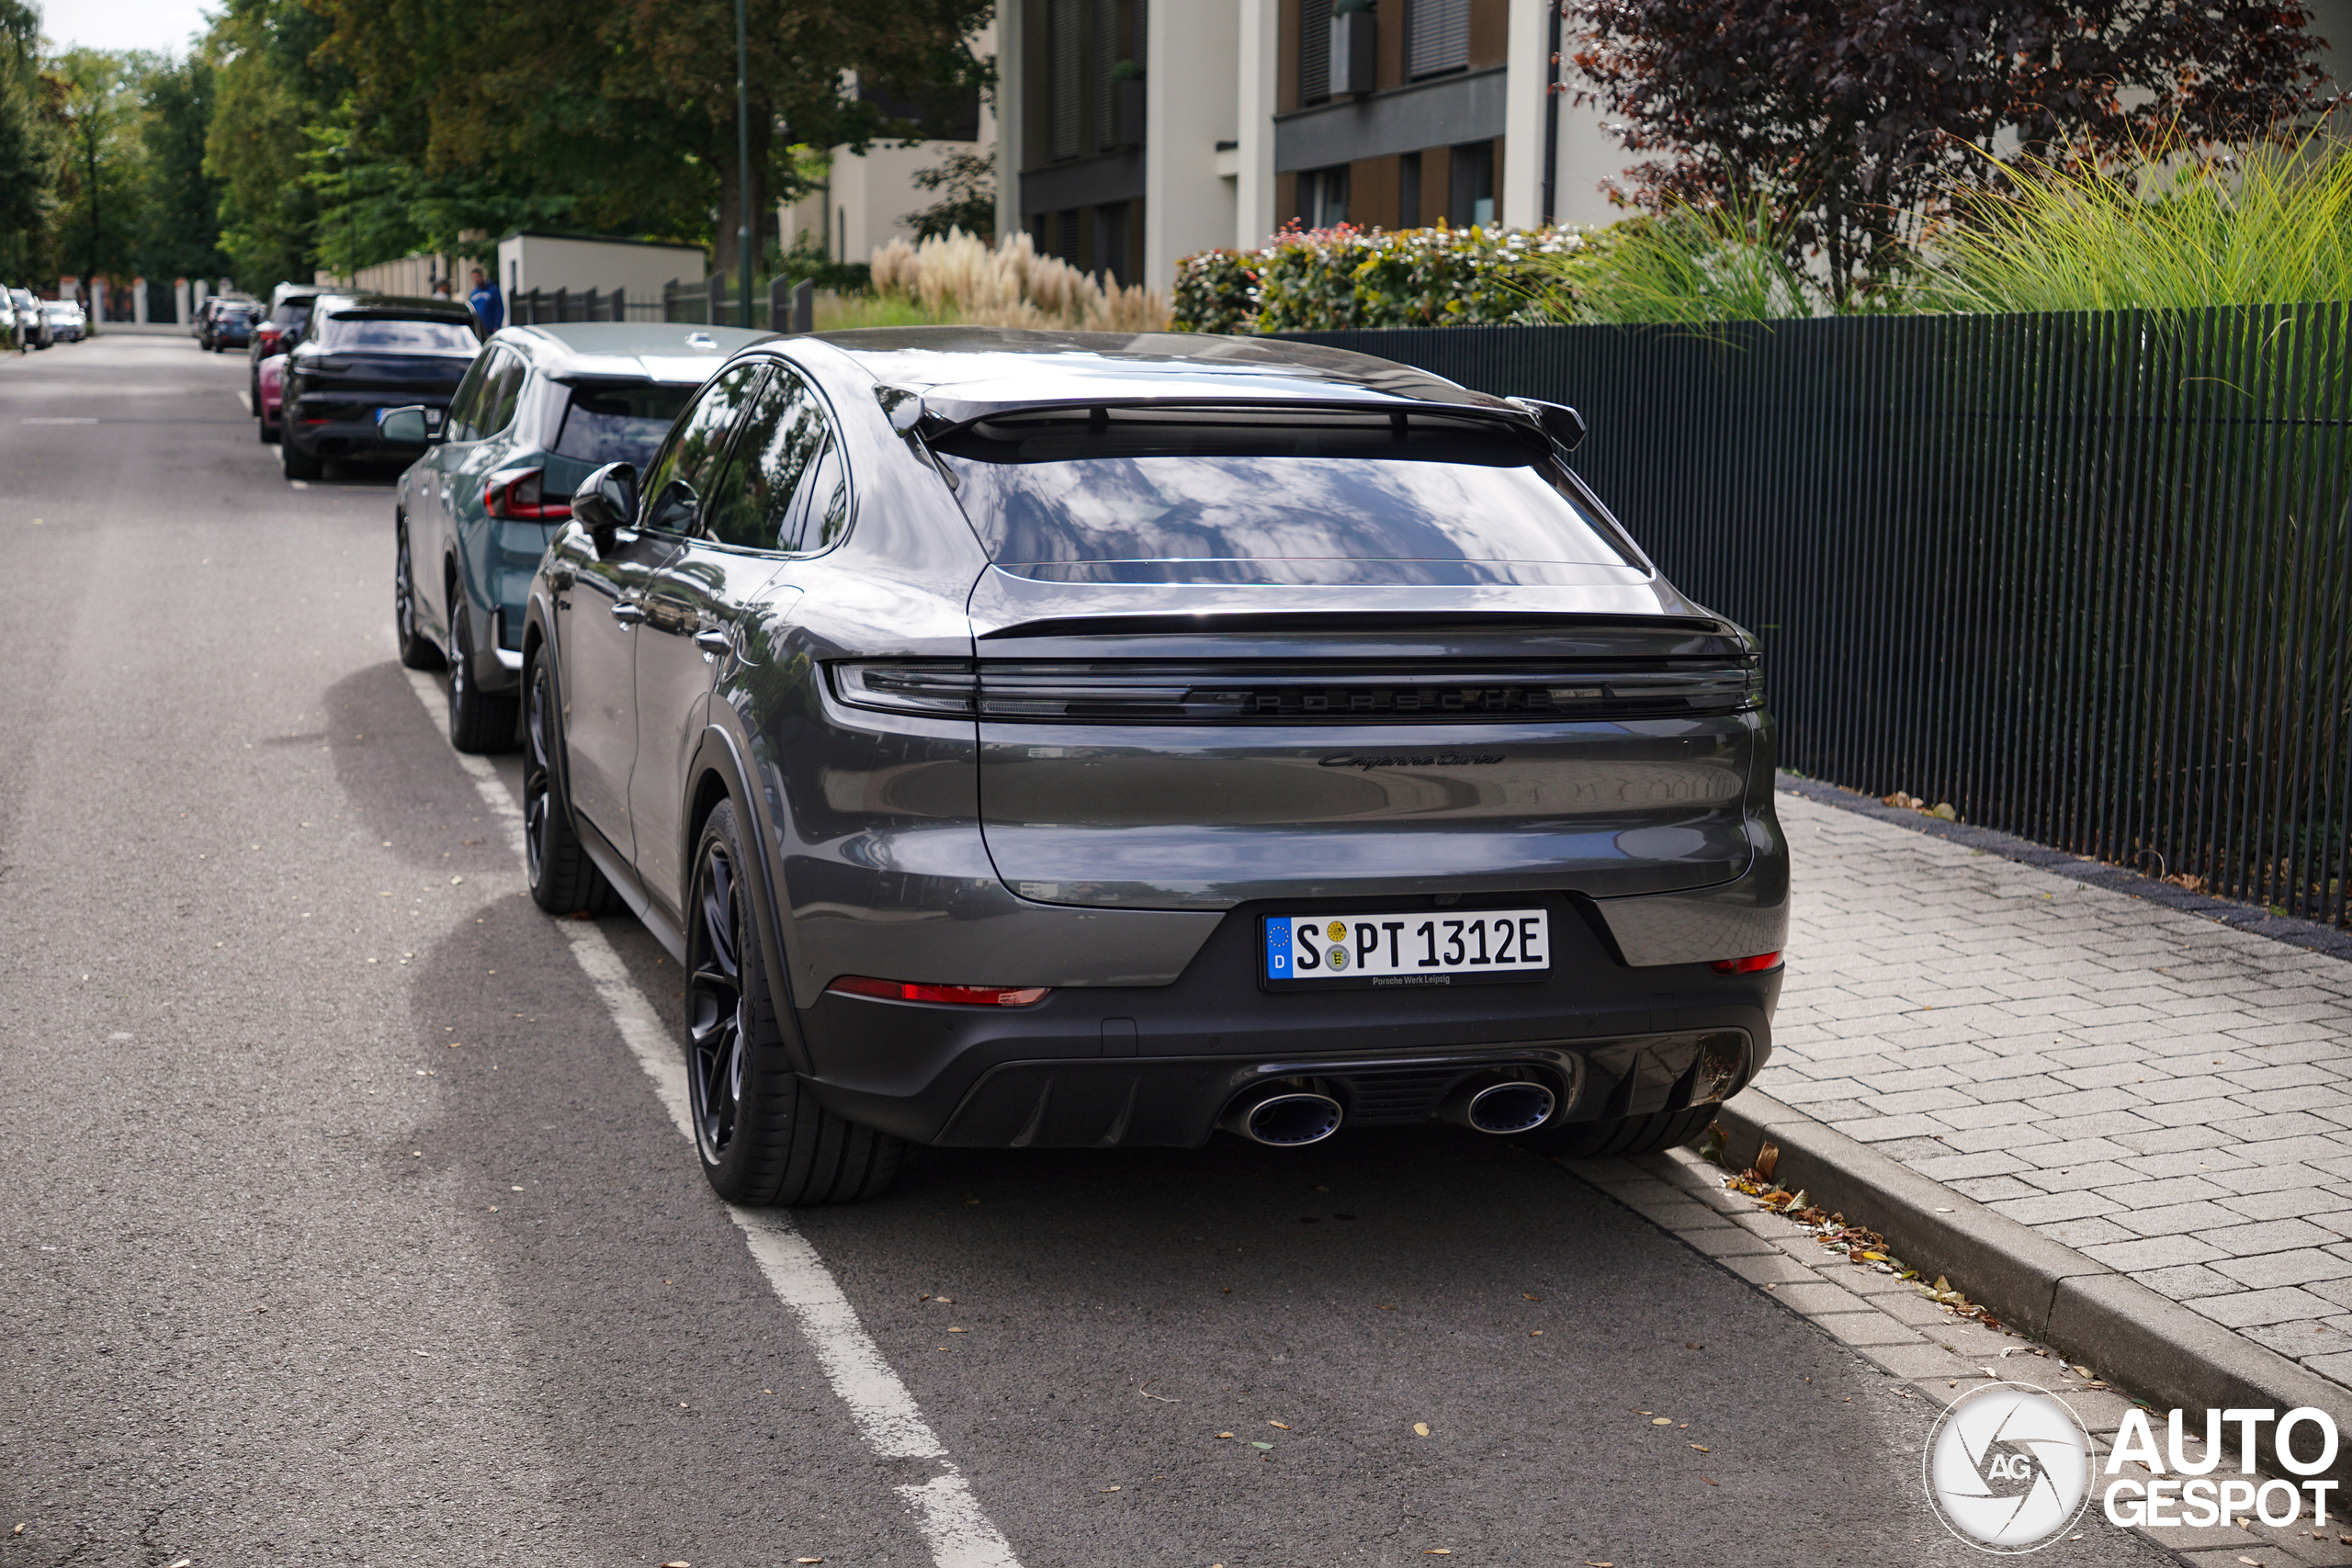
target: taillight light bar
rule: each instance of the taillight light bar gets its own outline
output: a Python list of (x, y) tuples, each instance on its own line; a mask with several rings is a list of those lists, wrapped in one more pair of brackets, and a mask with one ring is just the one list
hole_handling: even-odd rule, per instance
[(898, 1000), (976, 1006), (1026, 1007), (1041, 1000), (1049, 993), (1049, 987), (1008, 987), (912, 983), (854, 976), (837, 976), (827, 988), (833, 992)]
[(1719, 974), (1735, 975), (1762, 972), (1777, 967), (1781, 964), (1783, 955), (1778, 951), (1744, 957), (1710, 962), (1710, 967)]
[(483, 506), (487, 515), (506, 520), (560, 521), (572, 516), (569, 501), (547, 501), (542, 492), (543, 469), (537, 468), (503, 469), (491, 475), (484, 483)]
[(1037, 664), (988, 661), (858, 662), (829, 666), (834, 694), (850, 705), (888, 712), (1049, 722), (1428, 723), (1472, 720), (1568, 721), (1725, 714), (1753, 710), (1762, 704), (1761, 672), (1752, 661), (1651, 670), (1399, 667), (1136, 664)]

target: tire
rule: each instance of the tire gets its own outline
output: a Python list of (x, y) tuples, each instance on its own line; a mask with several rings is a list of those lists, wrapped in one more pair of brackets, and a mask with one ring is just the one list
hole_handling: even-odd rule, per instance
[(586, 853), (578, 838), (555, 760), (560, 753), (560, 716), (554, 704), (551, 674), (544, 658), (534, 659), (526, 674), (524, 798), (527, 877), (532, 898), (544, 911), (558, 915), (604, 915), (618, 909), (621, 900)]
[(418, 630), (415, 615), (414, 581), (409, 537), (403, 518), (396, 523), (396, 552), (393, 614), (397, 653), (401, 666), (410, 670), (428, 671), (440, 669), (444, 661), (438, 649)]
[(278, 431), (266, 420), (256, 417), (258, 439), (263, 445), (276, 445), (278, 440)]
[(469, 609), (461, 596), (452, 609), (449, 623), (448, 735), (452, 746), (460, 752), (481, 754), (514, 750), (520, 703), (515, 693), (487, 693), (480, 689), (473, 673)]
[(313, 480), (322, 477), (324, 468), (323, 460), (314, 455), (301, 452), (291, 440), (285, 439), (282, 430), (279, 448), (284, 477), (288, 479)]
[(744, 854), (731, 802), (721, 802), (713, 811), (697, 842), (686, 908), (687, 1009), (684, 1053), (697, 1152), (708, 1182), (721, 1198), (738, 1204), (794, 1206), (859, 1201), (884, 1192), (897, 1178), (904, 1156), (904, 1140), (849, 1122), (825, 1110), (789, 1064), (749, 903)]
[(1576, 1123), (1557, 1128), (1541, 1128), (1518, 1139), (1536, 1152), (1551, 1158), (1630, 1157), (1660, 1152), (1695, 1140), (1714, 1119), (1720, 1107), (1711, 1103), (1678, 1111), (1668, 1111), (1612, 1121)]

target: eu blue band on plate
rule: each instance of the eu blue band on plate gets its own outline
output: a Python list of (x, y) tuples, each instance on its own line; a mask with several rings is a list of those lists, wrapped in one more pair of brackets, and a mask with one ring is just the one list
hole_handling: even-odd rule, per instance
[(1270, 919), (1263, 921), (1266, 945), (1266, 973), (1269, 978), (1286, 978), (1292, 975), (1291, 957), (1292, 934), (1288, 919)]

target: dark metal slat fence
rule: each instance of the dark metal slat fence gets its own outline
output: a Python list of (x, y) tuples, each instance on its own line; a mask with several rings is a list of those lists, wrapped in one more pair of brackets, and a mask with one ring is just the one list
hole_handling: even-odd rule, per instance
[(2351, 924), (2352, 851), (2352, 303), (2184, 311), (1829, 320), (1708, 328), (1514, 327), (1294, 334), (1418, 365), (1476, 389), (1572, 402), (1593, 424), (1576, 464), (1679, 587), (1758, 634), (1789, 767), (1878, 795), (1899, 790), (1954, 805), (1964, 818), (2312, 919)]

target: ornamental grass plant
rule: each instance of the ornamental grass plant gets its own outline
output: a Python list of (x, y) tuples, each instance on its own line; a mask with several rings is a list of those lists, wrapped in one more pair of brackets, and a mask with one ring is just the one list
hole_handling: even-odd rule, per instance
[(1025, 231), (993, 246), (959, 230), (913, 244), (899, 239), (874, 251), (870, 265), (875, 295), (912, 304), (926, 320), (1015, 328), (1132, 332), (1165, 331), (1169, 317), (1162, 295), (1138, 285), (1106, 285), (1058, 258), (1039, 254)]
[(1934, 238), (1931, 277), (1920, 302), (1928, 310), (1997, 312), (2161, 310), (2352, 299), (2352, 145), (2341, 138), (2352, 129), (2352, 114), (2340, 111), (2300, 144), (2262, 144), (2245, 153), (2121, 170), (2044, 162), (2022, 163), (2004, 193), (1979, 197), (1967, 204), (1964, 220)]

